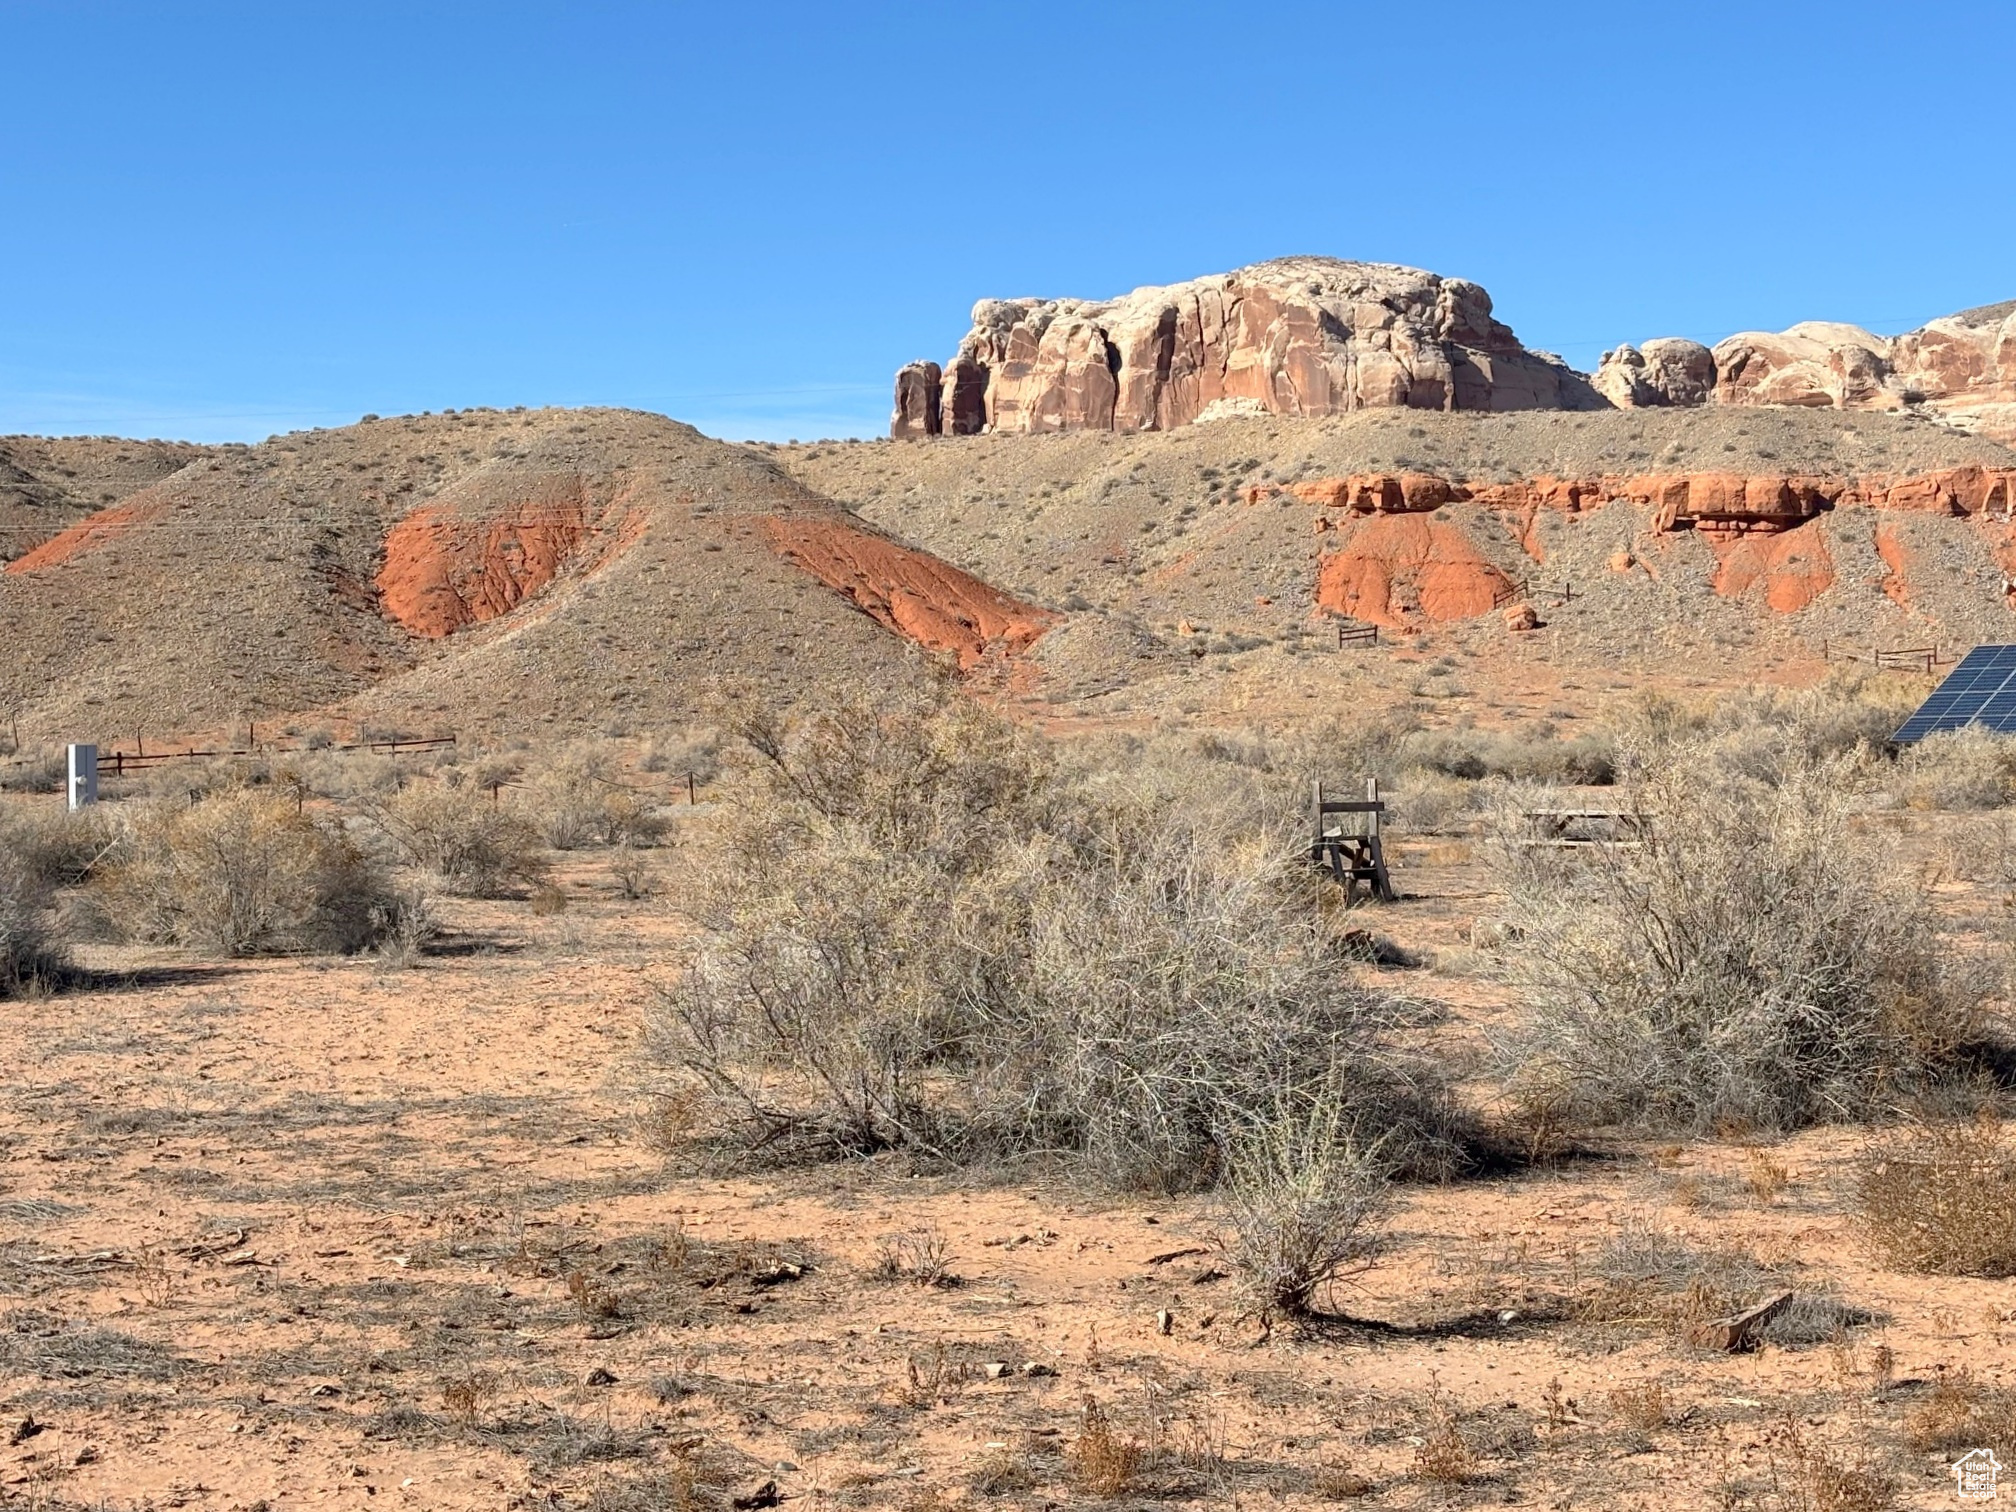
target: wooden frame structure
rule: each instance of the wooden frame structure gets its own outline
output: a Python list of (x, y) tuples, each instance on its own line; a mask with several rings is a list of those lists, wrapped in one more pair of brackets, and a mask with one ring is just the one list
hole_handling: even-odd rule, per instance
[(1313, 864), (1326, 871), (1344, 888), (1347, 905), (1353, 900), (1358, 885), (1363, 882), (1369, 895), (1390, 903), (1398, 900), (1384, 860), (1381, 827), (1384, 806), (1376, 777), (1367, 779), (1364, 800), (1327, 799), (1320, 779), (1313, 783), (1311, 808), (1312, 836), (1310, 855)]

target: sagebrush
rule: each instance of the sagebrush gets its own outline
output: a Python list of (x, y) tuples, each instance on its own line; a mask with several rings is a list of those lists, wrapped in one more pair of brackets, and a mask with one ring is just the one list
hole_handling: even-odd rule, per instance
[(1766, 780), (1704, 779), (1710, 759), (1678, 747), (1642, 766), (1629, 794), (1640, 824), (1628, 843), (1590, 847), (1578, 855), (1531, 842), (1513, 802), (1503, 820), (1496, 859), (1508, 889), (1509, 968), (1524, 1001), (1524, 1024), (1504, 1042), (1515, 1088), (1529, 1099), (1590, 1122), (1698, 1131), (1731, 1127), (1779, 1130), (1880, 1114), (1959, 1071), (1991, 1025), (1983, 1009), (1999, 992), (1993, 961), (1944, 945), (1924, 886), (1851, 822), (1858, 784), (1834, 762), (1791, 763)]
[(402, 900), (386, 874), (339, 826), (299, 810), (294, 802), (269, 791), (243, 790), (210, 796), (194, 804), (146, 803), (123, 806), (115, 840), (93, 888), (105, 917), (119, 934), (139, 941), (175, 944), (218, 957), (308, 952), (353, 952), (375, 944), (397, 925)]
[(1455, 1115), (1435, 1073), (1391, 1044), (1407, 1006), (1359, 983), (1341, 925), (1317, 907), (1299, 836), (1277, 827), (1251, 781), (1138, 758), (1124, 776), (1070, 763), (1038, 737), (950, 696), (915, 704), (838, 706), (789, 724), (764, 711), (745, 717), (740, 732), (760, 762), (713, 845), (695, 858), (701, 940), (655, 1018), (659, 1054), (700, 1081), (751, 1146), (773, 1151), (908, 1149), (954, 1161), (1035, 1154), (1070, 1157), (1117, 1185), (1172, 1189), (1210, 1185), (1221, 1172), (1225, 1133), (1287, 1092), (1321, 1087), (1348, 1100), (1353, 1121), (1390, 1130), (1386, 1156), (1403, 1171), (1447, 1170), (1460, 1156)]

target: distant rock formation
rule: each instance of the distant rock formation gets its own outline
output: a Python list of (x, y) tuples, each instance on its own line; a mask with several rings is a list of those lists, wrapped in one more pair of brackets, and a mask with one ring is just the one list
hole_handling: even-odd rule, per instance
[(1814, 408), (1898, 410), (1916, 406), (1959, 429), (2007, 442), (2016, 441), (2016, 300), (1961, 312), (1891, 339), (1842, 322), (1802, 322), (1780, 333), (1739, 332), (1707, 351), (1691, 341), (1661, 340), (1607, 354), (1592, 382), (1596, 390), (1618, 407), (1676, 404), (1782, 405)]
[(1607, 352), (1593, 378), (1520, 344), (1478, 284), (1396, 265), (1293, 256), (1166, 287), (1144, 287), (1115, 300), (982, 299), (950, 364), (910, 363), (897, 373), (892, 437), (1088, 430), (1162, 430), (1239, 414), (1323, 416), (1370, 408), (1483, 410), (1691, 407), (1708, 403), (1889, 410), (1916, 408), (1961, 430), (2016, 443), (2016, 300), (1964, 311), (1891, 339), (1841, 323), (1805, 322), (1780, 333), (1741, 332), (1710, 348), (1692, 340), (1661, 338)]
[(1658, 338), (1637, 348), (1627, 345), (1605, 355), (1590, 384), (1598, 393), (1618, 408), (1635, 408), (1700, 405), (1708, 401), (1714, 390), (1717, 369), (1710, 349), (1697, 342), (1676, 338)]
[(935, 364), (911, 363), (899, 374), (891, 435), (1164, 430), (1247, 407), (1281, 415), (1329, 415), (1382, 406), (1442, 410), (1506, 410), (1604, 407), (1586, 379), (1549, 354), (1529, 351), (1492, 314), (1491, 299), (1478, 284), (1393, 265), (1296, 256), (1101, 302), (1070, 299), (983, 300), (973, 308), (973, 327), (938, 380), (936, 415), (931, 409)]

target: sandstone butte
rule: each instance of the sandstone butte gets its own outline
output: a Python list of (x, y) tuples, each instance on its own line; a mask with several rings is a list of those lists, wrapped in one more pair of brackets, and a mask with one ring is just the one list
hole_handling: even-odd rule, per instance
[(1236, 413), (1318, 416), (1385, 407), (1461, 410), (1628, 408), (1717, 404), (1916, 410), (1961, 429), (2016, 443), (2016, 300), (1967, 310), (1893, 338), (1839, 323), (1808, 322), (1779, 333), (1741, 332), (1710, 348), (1688, 339), (1660, 338), (1606, 352), (1594, 376), (1579, 374), (1550, 354), (1526, 349), (1494, 315), (1490, 296), (1475, 283), (1394, 265), (1294, 256), (1105, 301), (1025, 298), (981, 300), (950, 364), (912, 362), (897, 373), (890, 434), (896, 438), (1076, 430), (1162, 430)]
[(904, 437), (995, 432), (1026, 433), (1084, 429), (1165, 430), (1217, 414), (1247, 412), (1321, 416), (1383, 406), (1444, 410), (1528, 410), (1603, 406), (1584, 378), (1550, 355), (1527, 350), (1493, 314), (1490, 296), (1475, 283), (1401, 266), (1293, 256), (1167, 287), (1147, 287), (1115, 300), (984, 299), (973, 308), (972, 327), (949, 364), (912, 363), (898, 373), (892, 435)]
[[(1315, 601), (1332, 612), (1401, 629), (1419, 622), (1474, 618), (1500, 604), (1513, 585), (1504, 571), (1489, 562), (1456, 523), (1433, 516), (1443, 505), (1465, 502), (1523, 517), (1526, 549), (1538, 559), (1530, 525), (1541, 508), (1577, 512), (1621, 500), (1650, 508), (1653, 532), (1697, 531), (1718, 553), (1714, 591), (1733, 598), (1755, 593), (1776, 613), (1803, 609), (1835, 582), (1833, 565), (1823, 536), (1798, 528), (1836, 507), (1857, 505), (1883, 511), (1923, 511), (2009, 520), (2016, 511), (2016, 471), (1968, 466), (1900, 478), (1842, 479), (1707, 473), (1559, 479), (1471, 485), (1427, 473), (1367, 474), (1255, 486), (1245, 492), (1248, 504), (1283, 493), (1356, 523), (1321, 560)], [(1892, 572), (1884, 591), (1901, 603), (1906, 592), (1901, 549), (1893, 532), (1878, 528), (1877, 547)], [(1316, 517), (1319, 532), (1338, 528), (1327, 512)], [(1626, 552), (1612, 570), (1629, 571), (1636, 563)], [(2016, 550), (2004, 550), (2005, 567), (2016, 566)]]

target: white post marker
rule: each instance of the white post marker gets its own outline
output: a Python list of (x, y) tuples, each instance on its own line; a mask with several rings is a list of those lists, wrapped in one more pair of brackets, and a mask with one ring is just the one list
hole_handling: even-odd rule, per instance
[(67, 748), (67, 795), (68, 809), (73, 812), (97, 802), (98, 748), (92, 744), (70, 744)]

